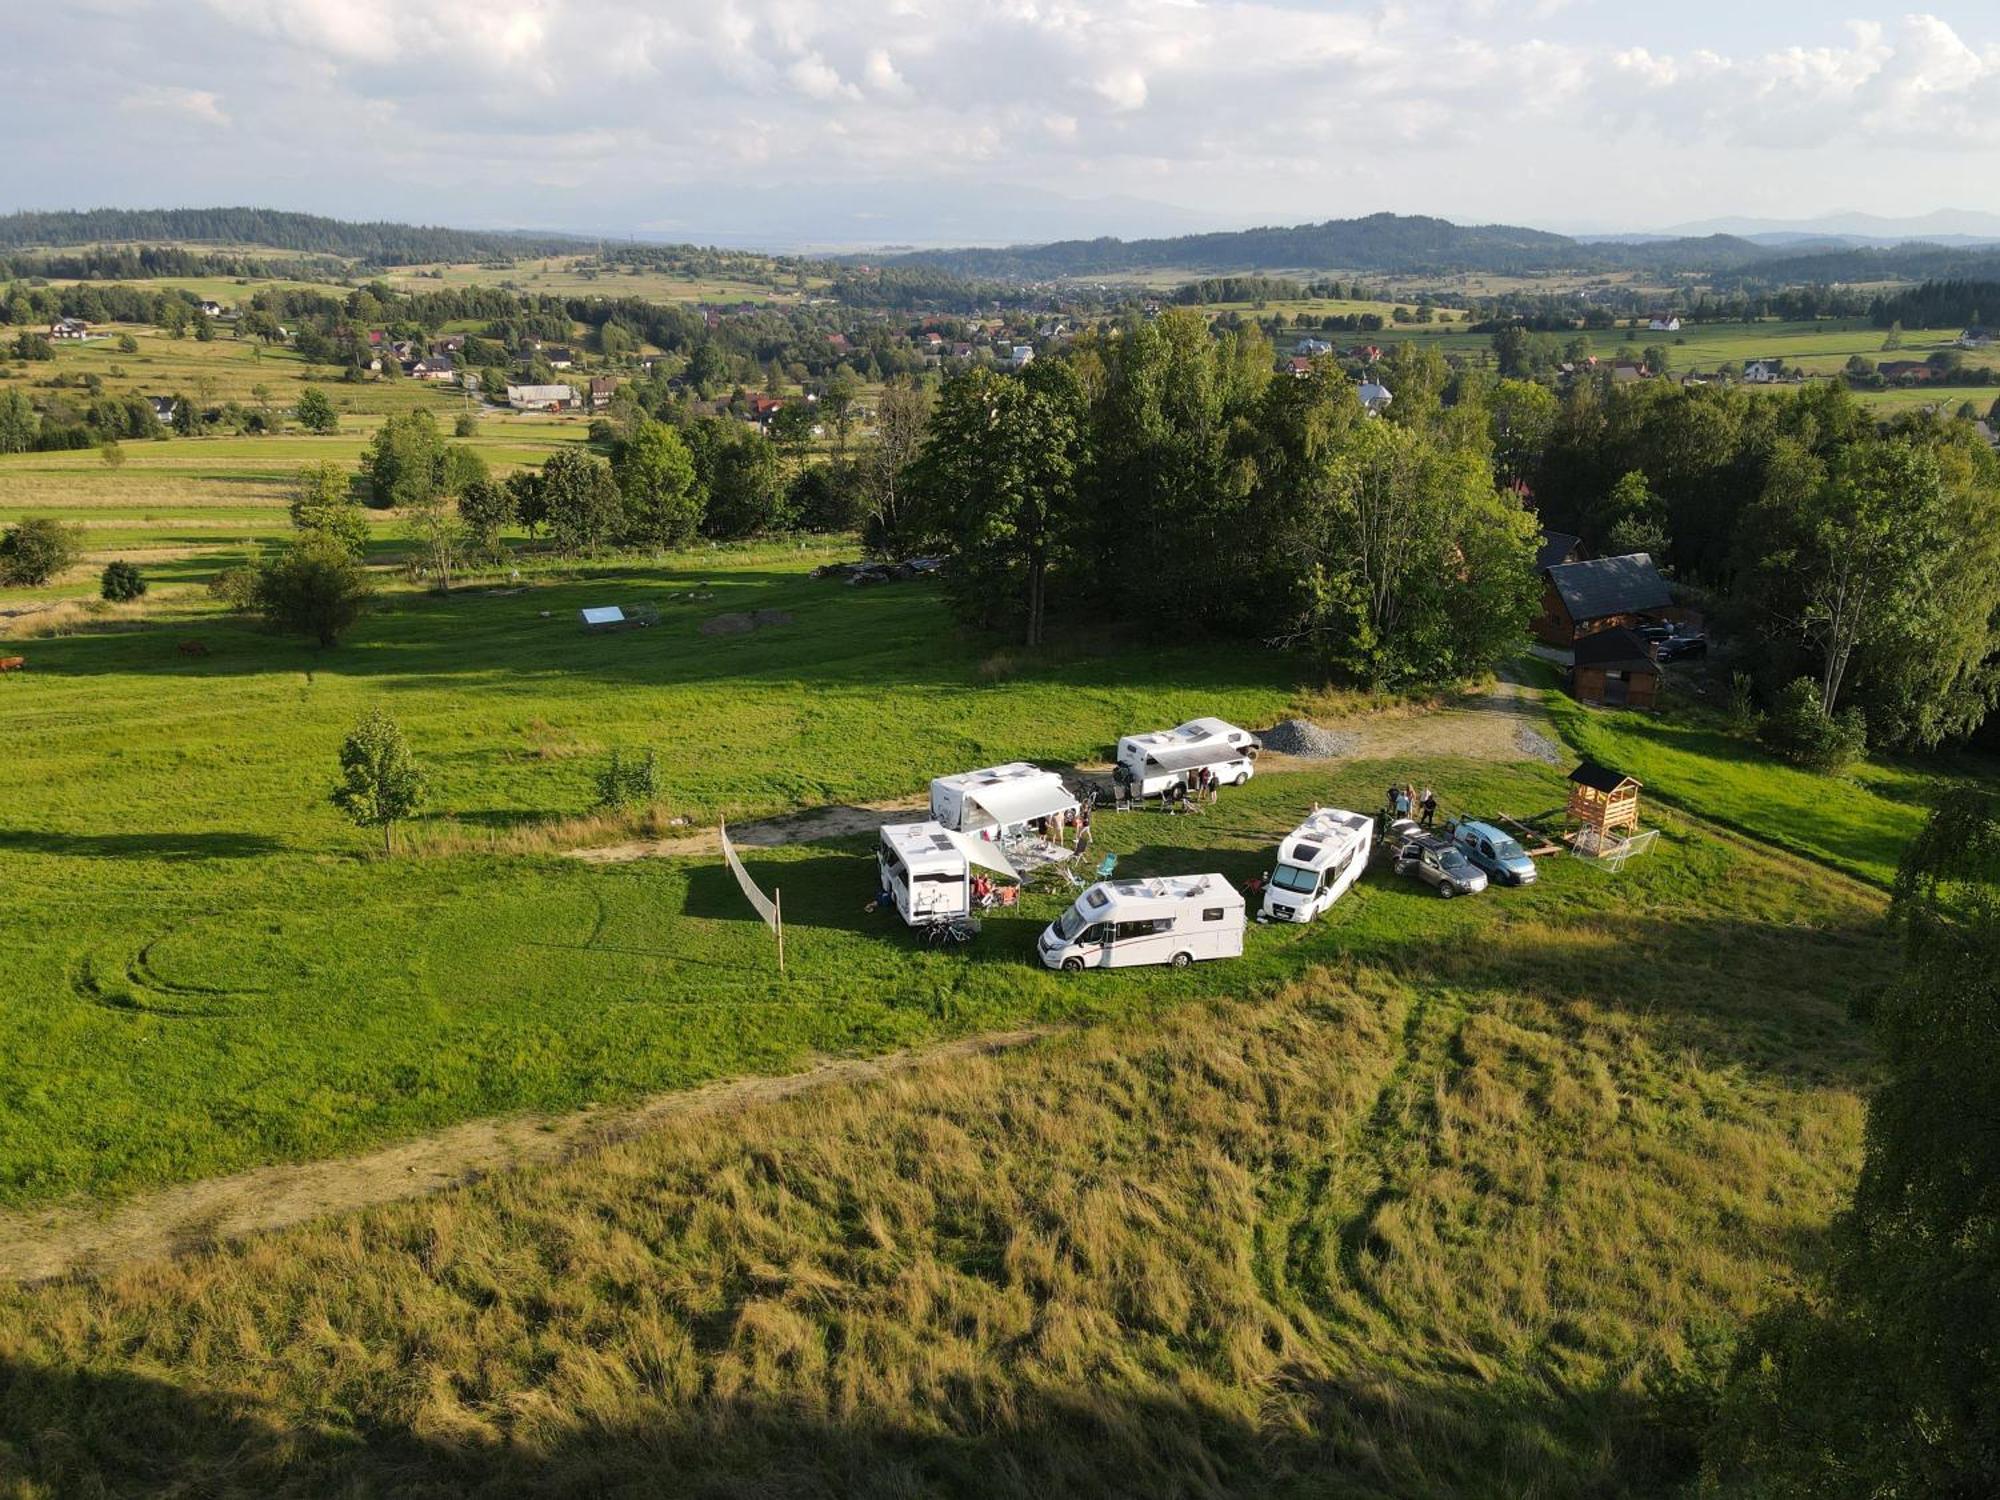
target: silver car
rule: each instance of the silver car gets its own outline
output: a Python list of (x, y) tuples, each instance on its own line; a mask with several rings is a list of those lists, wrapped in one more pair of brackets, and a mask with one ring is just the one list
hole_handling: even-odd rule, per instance
[(1473, 894), (1487, 889), (1487, 876), (1450, 840), (1435, 835), (1421, 834), (1403, 841), (1397, 850), (1394, 867), (1397, 873), (1417, 879), (1432, 886), (1441, 898), (1448, 899), (1461, 894)]

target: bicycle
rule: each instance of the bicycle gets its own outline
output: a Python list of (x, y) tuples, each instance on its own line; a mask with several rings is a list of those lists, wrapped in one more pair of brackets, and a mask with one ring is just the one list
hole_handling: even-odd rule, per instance
[(967, 943), (978, 933), (978, 922), (968, 918), (948, 918), (929, 924), (925, 929), (925, 938), (927, 946), (935, 948)]

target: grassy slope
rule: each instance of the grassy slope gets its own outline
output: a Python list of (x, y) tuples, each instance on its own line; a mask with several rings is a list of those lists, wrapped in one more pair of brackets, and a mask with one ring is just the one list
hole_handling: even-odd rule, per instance
[[(895, 1081), (680, 1123), (587, 1160), (163, 1265), (0, 1296), (0, 1484), (11, 1464), (26, 1493), (546, 1493), (1550, 1495), (1658, 1495), (1687, 1475), (1699, 1412), (1671, 1394), (1821, 1232), (1858, 1151), (1860, 1045), (1842, 1005), (1883, 972), (1870, 905), (1837, 882), (1676, 827), (1670, 848), (1623, 881), (1566, 864), (1539, 890), (1447, 905), (1372, 880), (1277, 965), (1278, 933), (1255, 931), (1248, 965), (1179, 978), (1098, 976), (1043, 993), (1133, 1019), (999, 1058), (920, 1069)], [(1243, 842), (1275, 809), (1232, 798), (1212, 820), (1110, 819), (1113, 834)], [(1008, 933), (986, 935), (959, 992), (1029, 994)], [(831, 951), (895, 953), (895, 940), (811, 927), (799, 967), (824, 985)], [(1313, 952), (1329, 964), (1249, 1001), (1245, 983)], [(1504, 797), (1522, 778), (1502, 771), (1480, 793)], [(1223, 985), (1238, 999), (1190, 1005)]]
[(1838, 780), (1793, 768), (1698, 716), (1658, 716), (1635, 712), (1593, 710), (1551, 693), (1550, 711), (1565, 740), (1578, 752), (1641, 779), (1654, 801), (1667, 801), (1756, 838), (1813, 858), (1886, 889), (1904, 849), (1920, 828), (1945, 778), (1934, 771), (1895, 763), (1867, 762)]

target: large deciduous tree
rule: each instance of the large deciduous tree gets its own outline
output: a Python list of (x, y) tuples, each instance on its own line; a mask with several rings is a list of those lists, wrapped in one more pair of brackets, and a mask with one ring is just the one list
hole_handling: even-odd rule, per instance
[(616, 537), (622, 518), (622, 498), (608, 466), (603, 461), (575, 449), (564, 449), (550, 456), (541, 470), (537, 492), (555, 548), (564, 555), (595, 555)]
[(694, 538), (700, 527), (706, 498), (699, 484), (691, 453), (679, 433), (665, 423), (642, 419), (620, 446), (612, 466), (624, 503), (624, 534), (632, 541), (658, 551), (683, 546)]

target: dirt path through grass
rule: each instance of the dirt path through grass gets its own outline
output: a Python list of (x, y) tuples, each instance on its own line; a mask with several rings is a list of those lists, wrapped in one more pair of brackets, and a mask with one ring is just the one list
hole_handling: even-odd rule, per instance
[(499, 1172), (553, 1163), (642, 1133), (670, 1117), (729, 1112), (845, 1082), (873, 1080), (926, 1061), (987, 1055), (1027, 1045), (1046, 1034), (1040, 1029), (1019, 1029), (967, 1037), (878, 1057), (830, 1059), (799, 1074), (742, 1078), (650, 1097), (631, 1105), (556, 1116), (526, 1115), (474, 1121), (358, 1156), (265, 1168), (174, 1187), (119, 1202), (0, 1211), (0, 1278), (35, 1281), (77, 1272), (98, 1272), (202, 1249), (214, 1243), (386, 1202), (427, 1195)]
[[(1356, 744), (1345, 760), (1435, 759), (1453, 757), (1501, 763), (1535, 759), (1565, 765), (1570, 757), (1550, 731), (1536, 692), (1504, 676), (1488, 691), (1459, 698), (1439, 708), (1411, 713), (1385, 713), (1317, 720), (1323, 727), (1353, 736)], [(874, 833), (888, 815), (922, 813), (928, 806), (924, 796), (860, 804), (834, 804), (734, 825), (731, 836), (739, 847), (767, 848)], [(715, 830), (704, 829), (668, 838), (629, 841), (568, 851), (568, 856), (589, 863), (622, 863), (646, 858), (696, 856), (718, 852)], [(1266, 752), (1259, 760), (1268, 770), (1301, 770), (1328, 763)], [(1092, 775), (1109, 774), (1109, 765), (1083, 765), (1071, 768)]]

